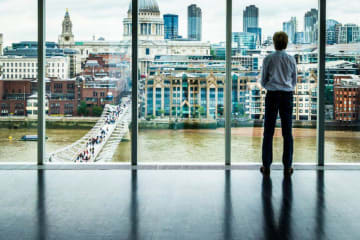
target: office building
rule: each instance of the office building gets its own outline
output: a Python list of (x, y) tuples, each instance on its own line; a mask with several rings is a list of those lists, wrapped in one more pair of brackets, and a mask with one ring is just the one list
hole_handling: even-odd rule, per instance
[(246, 32), (251, 33), (252, 33), (256, 35), (256, 45), (257, 47), (261, 46), (262, 42), (262, 30), (263, 29), (259, 28), (248, 27), (248, 31)]
[(360, 121), (360, 76), (356, 75), (345, 75), (340, 74), (334, 76), (334, 119), (338, 121), (349, 122)]
[(256, 49), (257, 45), (257, 35), (253, 33), (247, 32), (233, 32), (232, 35), (232, 42), (237, 44), (238, 49), (238, 53), (241, 53), (242, 55), (246, 55), (248, 50), (251, 50)]
[[(57, 43), (53, 42), (46, 42), (46, 57), (54, 57), (56, 56), (61, 57), (65, 57), (69, 59), (69, 63), (70, 77), (72, 78), (76, 76), (80, 73), (81, 69), (81, 57), (78, 51), (74, 49), (69, 48), (61, 49)], [(38, 46), (36, 41), (23, 41), (16, 43), (12, 43), (12, 47), (6, 47), (4, 50), (4, 56), (15, 56), (27, 58), (36, 58), (38, 53)]]
[[(145, 81), (144, 117), (163, 117), (193, 119), (215, 119), (220, 116), (223, 116), (224, 110), (224, 99), (225, 61), (206, 61), (192, 61), (184, 65), (169, 64), (163, 65), (152, 65), (150, 76)], [(233, 62), (233, 69), (234, 73), (239, 73), (243, 69), (238, 62)]]
[(178, 15), (172, 14), (164, 14), (163, 19), (164, 17), (164, 30), (165, 36), (164, 34), (165, 39), (168, 39), (173, 40), (178, 38)]
[(290, 43), (296, 44), (296, 34), (298, 31), (298, 25), (296, 17), (291, 17), (290, 21), (284, 22), (283, 25), (283, 30), (286, 34), (287, 33), (289, 39), (289, 43)]
[(248, 28), (258, 28), (259, 26), (259, 9), (254, 5), (249, 5), (251, 6), (247, 6), (243, 12), (243, 32), (248, 32)]
[[(151, 69), (150, 76), (145, 79), (145, 87), (144, 100), (142, 104), (143, 108), (142, 112), (145, 118), (161, 117), (195, 119), (215, 119), (222, 116), (222, 110), (224, 103), (224, 80), (225, 74), (224, 61), (205, 61), (182, 61), (182, 64), (177, 64), (170, 62), (151, 65)], [(236, 112), (240, 105), (249, 120), (263, 120), (265, 113), (265, 101), (266, 91), (260, 84), (258, 80), (259, 76), (259, 70), (253, 70), (258, 63), (260, 57), (240, 56), (234, 56), (232, 64), (232, 103)], [(317, 97), (316, 93), (317, 81), (317, 77), (315, 73), (309, 71), (305, 68), (300, 67), (297, 87), (294, 92), (294, 104), (293, 119), (305, 121), (316, 120), (317, 113), (316, 111)]]
[[(29, 57), (7, 56), (2, 56), (0, 59), (0, 64), (2, 67), (3, 74), (2, 76), (4, 80), (11, 80), (15, 79), (17, 80), (26, 79), (33, 78), (31, 79), (37, 78), (37, 73), (38, 69), (37, 58)], [(55, 77), (61, 79), (68, 79), (70, 76), (70, 59), (66, 57), (62, 57), (58, 56), (59, 57), (49, 57), (45, 60), (47, 61), (46, 68), (46, 77)]]
[(316, 9), (311, 9), (311, 10), (305, 13), (304, 20), (304, 37), (305, 43), (316, 43), (317, 39), (318, 14), (318, 10)]
[(201, 41), (202, 39), (202, 13), (201, 8), (196, 5), (197, 4), (193, 4), (189, 6), (188, 7), (188, 39), (190, 40)]
[(262, 66), (263, 56), (255, 54), (250, 56), (248, 55), (243, 55), (239, 54), (232, 57), (232, 60), (235, 62), (239, 62), (241, 66), (248, 70), (249, 71), (255, 71), (260, 70), (261, 64)]
[[(221, 43), (217, 43), (211, 44), (211, 56), (216, 60), (225, 60), (226, 56), (226, 43), (224, 42), (219, 42)], [(231, 55), (233, 56), (237, 54), (238, 50), (238, 44), (233, 42), (232, 41), (232, 46)]]
[[(37, 57), (38, 51), (38, 46), (36, 41), (23, 41), (16, 43), (12, 43), (12, 47), (5, 47), (4, 50), (4, 56), (14, 56), (33, 57)], [(46, 56), (64, 56), (64, 49), (59, 48), (58, 44), (54, 42), (46, 42)]]
[(337, 37), (336, 26), (339, 25), (339, 22), (335, 20), (331, 19), (328, 19), (326, 22), (326, 41), (328, 45), (332, 45), (336, 43), (337, 43)]
[(296, 32), (295, 35), (295, 44), (301, 44), (305, 43), (304, 34), (304, 32)]
[(354, 24), (345, 24), (343, 27), (341, 24), (337, 24), (336, 27), (337, 28), (336, 30), (338, 34), (337, 37), (337, 43), (342, 44), (356, 43), (360, 43), (360, 28), (358, 25)]

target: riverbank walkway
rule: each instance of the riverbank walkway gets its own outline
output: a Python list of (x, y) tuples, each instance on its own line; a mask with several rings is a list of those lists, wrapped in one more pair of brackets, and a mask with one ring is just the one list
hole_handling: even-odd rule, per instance
[(73, 143), (50, 154), (48, 161), (51, 162), (69, 162), (82, 163), (102, 161), (111, 161), (113, 155), (118, 145), (129, 131), (128, 127), (131, 119), (131, 101), (128, 99), (122, 101), (122, 103), (118, 105), (105, 105), (102, 115), (93, 128), (85, 135), (80, 139)]

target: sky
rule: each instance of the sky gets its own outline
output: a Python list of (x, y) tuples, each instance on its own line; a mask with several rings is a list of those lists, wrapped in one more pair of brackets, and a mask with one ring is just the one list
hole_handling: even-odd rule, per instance
[[(73, 31), (76, 41), (89, 40), (95, 35), (96, 38), (103, 37), (107, 40), (121, 40), (123, 31), (122, 21), (127, 15), (130, 0), (46, 0), (46, 37), (48, 41), (57, 41), (58, 36), (61, 32), (61, 25), (67, 7), (73, 24)], [(264, 36), (270, 36), (276, 31), (282, 30), (282, 23), (289, 20), (293, 15), (298, 18), (300, 32), (303, 28), (304, 13), (312, 8), (317, 8), (317, 0), (233, 0), (233, 32), (242, 31), (242, 15), (246, 5), (255, 4), (259, 9), (259, 24), (262, 29)], [(204, 41), (218, 42), (225, 41), (225, 0), (157, 0), (162, 14), (171, 13), (179, 15), (179, 34), (187, 38), (187, 5), (196, 4), (202, 9), (202, 20), (203, 28), (202, 35)], [(0, 33), (4, 33), (4, 41), (5, 45), (24, 40), (37, 40), (37, 0), (0, 0)], [(355, 23), (360, 25), (360, 6), (358, 0), (328, 0), (327, 7), (327, 18), (335, 19), (342, 23)]]

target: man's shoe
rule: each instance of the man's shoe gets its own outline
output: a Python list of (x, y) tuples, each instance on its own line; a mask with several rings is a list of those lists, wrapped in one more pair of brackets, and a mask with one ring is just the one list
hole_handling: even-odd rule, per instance
[(284, 168), (284, 176), (289, 177), (293, 174), (294, 170), (291, 166), (290, 168)]
[(260, 168), (260, 172), (265, 176), (269, 176), (270, 174), (270, 168), (269, 168), (262, 166)]

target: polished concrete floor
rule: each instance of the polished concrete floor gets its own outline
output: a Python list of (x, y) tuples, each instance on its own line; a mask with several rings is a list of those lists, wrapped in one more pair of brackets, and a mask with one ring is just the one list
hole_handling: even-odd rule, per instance
[(263, 179), (258, 171), (250, 170), (225, 171), (217, 170), (143, 170), (135, 171), (118, 170), (96, 171), (73, 170), (64, 171), (50, 170), (3, 171), (0, 174), (0, 240), (25, 239), (154, 239), (257, 239), (360, 239), (360, 195), (359, 191), (360, 171), (296, 171), (291, 179), (284, 179), (281, 171), (273, 171), (271, 177)]

